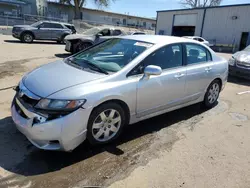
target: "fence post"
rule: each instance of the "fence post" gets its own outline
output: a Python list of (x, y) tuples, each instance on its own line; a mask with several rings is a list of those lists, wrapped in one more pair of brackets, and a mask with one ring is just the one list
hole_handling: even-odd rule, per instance
[(8, 28), (8, 16), (6, 20), (7, 30)]

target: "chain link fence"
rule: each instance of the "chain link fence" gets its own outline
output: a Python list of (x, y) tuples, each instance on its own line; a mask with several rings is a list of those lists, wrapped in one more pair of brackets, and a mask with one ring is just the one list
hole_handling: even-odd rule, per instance
[(54, 21), (63, 22), (67, 22), (67, 20), (59, 19), (60, 18), (47, 17), (32, 15), (25, 14), (21, 16), (20, 17), (8, 15), (9, 16), (0, 16), (0, 34), (11, 34), (12, 27), (15, 25), (30, 25), (36, 22), (43, 20)]
[(87, 20), (73, 20), (72, 23), (75, 27), (78, 33), (82, 33), (84, 30), (93, 28), (94, 27), (114, 27), (119, 28), (126, 32), (132, 32), (139, 31), (143, 32), (147, 34), (155, 34), (155, 32), (154, 30), (146, 29), (142, 27), (131, 26), (119, 24), (112, 24), (100, 22), (93, 21)]
[[(54, 21), (63, 22), (69, 22), (67, 21), (69, 20), (52, 17), (46, 17), (26, 14), (21, 17), (7, 16), (0, 16), (0, 34), (11, 34), (12, 28), (15, 25), (29, 25), (42, 20)], [(142, 27), (135, 26), (131, 26), (119, 24), (112, 24), (99, 22), (88, 20), (72, 20), (71, 23), (74, 24), (76, 29), (78, 33), (82, 33), (84, 30), (89, 29), (95, 27), (114, 27), (119, 28), (126, 32), (131, 32), (140, 31), (149, 34), (154, 34), (155, 32), (154, 30), (146, 29)]]

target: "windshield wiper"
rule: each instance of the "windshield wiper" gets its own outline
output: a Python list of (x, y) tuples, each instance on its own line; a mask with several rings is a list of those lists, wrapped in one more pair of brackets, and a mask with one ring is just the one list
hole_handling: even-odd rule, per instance
[(89, 62), (85, 60), (84, 59), (84, 63), (85, 63), (91, 67), (95, 69), (93, 70), (97, 70), (96, 71), (106, 74), (107, 76), (109, 73), (97, 65)]
[(65, 60), (69, 62), (67, 63), (73, 64), (71, 65), (77, 68), (83, 70), (81, 69), (85, 69), (83, 67), (79, 65), (71, 58), (68, 58)]

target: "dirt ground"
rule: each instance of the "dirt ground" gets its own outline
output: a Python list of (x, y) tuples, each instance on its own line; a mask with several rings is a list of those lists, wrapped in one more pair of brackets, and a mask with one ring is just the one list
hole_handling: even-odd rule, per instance
[[(231, 78), (222, 92), (217, 106), (207, 111), (202, 110), (199, 104), (159, 116), (127, 127), (119, 140), (112, 144), (101, 147), (91, 147), (88, 143), (84, 143), (71, 153), (42, 151), (32, 146), (22, 134), (17, 131), (10, 117), (10, 107), (14, 92), (10, 87), (17, 85), (22, 76), (27, 72), (43, 64), (63, 58), (67, 56), (64, 50), (64, 46), (51, 42), (38, 42), (31, 44), (23, 44), (9, 36), (0, 35), (0, 187), (19, 187), (23, 188), (36, 187), (76, 187), (93, 186), (139, 188), (143, 187), (148, 188), (179, 187), (190, 188), (233, 187), (247, 188), (250, 184), (250, 119), (250, 93), (238, 94), (239, 92), (250, 91), (250, 81), (235, 78)], [(228, 58), (232, 55), (229, 54), (218, 54)]]

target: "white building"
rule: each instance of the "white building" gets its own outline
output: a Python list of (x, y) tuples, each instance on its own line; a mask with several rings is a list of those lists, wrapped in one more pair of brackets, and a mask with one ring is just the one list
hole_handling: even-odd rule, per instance
[(201, 8), (190, 9), (172, 10), (168, 10), (158, 11), (157, 15), (156, 34), (170, 35), (177, 36), (200, 36), (208, 40), (218, 48), (223, 49), (227, 51), (233, 51), (244, 48), (246, 45), (250, 44), (250, 4), (243, 4), (239, 5), (233, 5), (213, 7)]
[[(130, 26), (138, 27), (146, 29), (150, 29), (154, 30), (156, 25), (156, 20), (151, 18), (142, 17), (125, 14), (110, 12), (101, 10), (85, 8), (81, 8), (81, 19), (87, 21), (88, 21), (105, 24), (119, 25)], [(48, 4), (48, 16), (56, 18), (63, 19), (68, 18), (66, 19), (70, 21), (74, 19), (74, 8), (73, 6), (61, 4), (53, 1), (49, 1)]]

